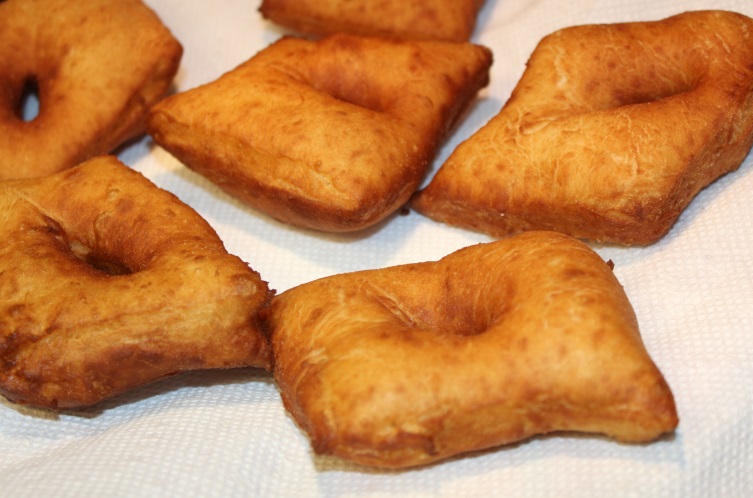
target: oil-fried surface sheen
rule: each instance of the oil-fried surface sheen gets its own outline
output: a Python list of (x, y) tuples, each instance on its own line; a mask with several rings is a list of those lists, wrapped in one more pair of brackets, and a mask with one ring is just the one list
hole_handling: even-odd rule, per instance
[(597, 432), (625, 442), (646, 442), (676, 428), (678, 420), (672, 393), (642, 343), (633, 309), (609, 265), (582, 242), (556, 232), (530, 232), (505, 240), (468, 247), (437, 261), (332, 276), (296, 287), (276, 296), (261, 317), (271, 336), (275, 374), (286, 408), (310, 437), (315, 452), (335, 455), (366, 465), (395, 468), (422, 465), (465, 452), (484, 449), (555, 431)]
[(580, 238), (622, 244), (651, 244), (666, 234), (695, 195), (704, 187), (727, 172), (737, 169), (753, 143), (753, 20), (736, 13), (721, 11), (687, 12), (661, 21), (605, 25), (590, 25), (567, 28), (545, 37), (533, 52), (527, 68), (508, 102), (495, 118), (455, 150), (427, 187), (414, 198), (413, 208), (439, 221), (500, 236), (533, 229), (557, 230)]
[[(182, 47), (151, 9), (138, 0), (0, 0), (0, 179), (23, 178), (47, 175), (75, 165), (96, 155), (108, 153), (128, 140), (144, 133), (147, 110), (165, 94), (177, 70), (182, 53)], [(25, 98), (35, 95), (39, 98), (39, 111), (34, 119), (26, 120), (20, 110)]]
[(238, 257), (228, 254), (216, 233), (194, 210), (112, 157), (101, 157), (45, 178), (0, 182), (0, 353), (0, 392), (13, 401), (47, 407), (81, 407), (164, 376), (185, 370), (243, 366), (270, 367), (270, 347), (257, 326), (257, 311), (272, 297), (266, 283)]

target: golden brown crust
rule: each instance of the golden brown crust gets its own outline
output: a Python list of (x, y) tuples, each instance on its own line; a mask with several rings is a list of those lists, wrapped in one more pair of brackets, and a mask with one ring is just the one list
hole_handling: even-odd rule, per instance
[[(165, 94), (177, 70), (183, 49), (153, 12), (139, 0), (7, 0), (0, 3), (0, 179), (35, 177), (53, 173), (75, 165), (96, 155), (107, 153), (128, 140), (144, 132), (146, 111)], [(38, 85), (39, 112), (35, 119), (25, 122), (17, 111), (25, 86), (30, 81)]]
[(14, 401), (48, 407), (74, 407), (87, 405), (158, 378), (184, 370), (243, 366), (270, 367), (270, 347), (257, 326), (257, 312), (272, 297), (266, 283), (240, 259), (228, 254), (214, 230), (190, 207), (111, 157), (102, 157), (45, 178), (8, 181), (0, 184), (0, 330), (0, 393)]
[(406, 39), (430, 39), (459, 42), (468, 41), (472, 35), (479, 9), (483, 5), (483, 0), (382, 0), (376, 2), (372, 0), (263, 0), (259, 10), (264, 17), (276, 23), (310, 35), (327, 35), (341, 32), (361, 35), (391, 37)]
[(530, 232), (509, 239), (465, 248), (438, 261), (332, 276), (296, 287), (276, 296), (261, 315), (272, 341), (275, 374), (286, 408), (309, 435), (316, 451), (379, 467), (406, 467), (430, 463), (456, 454), (498, 446), (552, 431), (580, 431), (602, 433), (624, 442), (647, 442), (676, 427), (678, 420), (671, 390), (645, 350), (631, 305), (609, 266), (582, 242), (554, 232)]
[(416, 195), (412, 204), (421, 213), (440, 221), (501, 236), (532, 229), (550, 229), (593, 240), (625, 244), (649, 244), (664, 236), (694, 196), (716, 178), (737, 168), (750, 150), (753, 136), (753, 20), (739, 14), (719, 10), (684, 13), (658, 22), (579, 26), (558, 31), (544, 38), (531, 56), (528, 66), (512, 95), (498, 116), (456, 149), (426, 189)]
[(166, 98), (151, 110), (148, 126), (153, 139), (183, 162), (247, 204), (286, 223), (328, 231), (354, 231), (375, 224), (403, 205), (417, 188), (437, 148), (465, 106), (487, 81), (492, 58), (489, 49), (467, 43), (405, 42), (337, 35), (316, 42), (286, 37), (263, 50), (247, 62), (208, 85)]

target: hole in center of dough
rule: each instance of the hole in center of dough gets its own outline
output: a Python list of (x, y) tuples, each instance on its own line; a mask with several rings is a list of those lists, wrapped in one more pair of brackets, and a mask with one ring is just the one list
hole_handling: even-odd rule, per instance
[(69, 244), (70, 249), (77, 258), (96, 270), (105, 274), (114, 276), (119, 275), (128, 275), (134, 273), (131, 269), (121, 262), (111, 258), (103, 257), (92, 252), (90, 248), (79, 242), (71, 241)]
[(18, 104), (18, 114), (19, 118), (26, 122), (30, 122), (37, 118), (40, 109), (39, 90), (38, 84), (35, 78), (31, 77), (25, 81)]

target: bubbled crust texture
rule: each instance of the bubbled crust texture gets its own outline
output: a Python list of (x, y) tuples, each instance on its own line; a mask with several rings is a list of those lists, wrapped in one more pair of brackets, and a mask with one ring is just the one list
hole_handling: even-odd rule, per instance
[(279, 24), (310, 35), (326, 35), (341, 32), (361, 35), (394, 37), (405, 39), (432, 39), (457, 42), (468, 41), (472, 34), (478, 12), (483, 4), (483, 0), (275, 0), (263, 0), (260, 9), (261, 14), (266, 18)]
[(555, 232), (531, 232), (508, 239), (463, 249), (439, 261), (333, 276), (296, 287), (277, 296), (262, 314), (270, 331), (275, 363), (274, 373), (288, 411), (310, 436), (315, 451), (339, 456), (362, 464), (398, 468), (425, 464), (465, 452), (484, 449), (555, 431), (599, 432), (626, 442), (649, 441), (676, 427), (678, 421), (672, 393), (644, 348), (631, 305), (608, 265), (583, 243)]
[(720, 11), (701, 11), (682, 14), (657, 22), (581, 26), (564, 29), (544, 38), (531, 56), (526, 70), (501, 113), (455, 150), (426, 189), (416, 196), (412, 206), (428, 216), (448, 223), (501, 236), (532, 229), (552, 229), (590, 240), (629, 244), (649, 244), (664, 236), (690, 201), (705, 185), (739, 166), (750, 149), (753, 138), (753, 20), (739, 14)]
[[(165, 94), (177, 70), (182, 53), (182, 47), (151, 10), (138, 0), (6, 0), (0, 3), (0, 179), (36, 177), (50, 174), (75, 165), (96, 155), (110, 152), (124, 142), (144, 132), (146, 111)], [(37, 81), (40, 110), (35, 120), (25, 122), (17, 111), (28, 79)]]
[(406, 202), (418, 186), (434, 156), (436, 148), (475, 93), (487, 83), (492, 58), (489, 49), (466, 43), (402, 42), (336, 35), (316, 42), (295, 38), (283, 38), (213, 83), (165, 99), (150, 112), (149, 131), (155, 141), (184, 163), (249, 205), (289, 224), (329, 231), (355, 231), (377, 223)]
[[(46, 178), (10, 181), (0, 185), (0, 324), (0, 392), (15, 402), (51, 407), (81, 407), (161, 377), (184, 370), (241, 366), (270, 367), (270, 348), (257, 327), (256, 311), (271, 298), (266, 283), (237, 257), (228, 254), (215, 232), (194, 210), (111, 157), (103, 157)], [(109, 272), (97, 270), (108, 266)]]

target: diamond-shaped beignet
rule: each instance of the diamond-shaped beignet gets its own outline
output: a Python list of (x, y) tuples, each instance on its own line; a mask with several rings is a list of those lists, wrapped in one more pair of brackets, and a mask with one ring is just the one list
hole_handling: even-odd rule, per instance
[(240, 259), (227, 253), (215, 231), (193, 209), (112, 157), (100, 157), (48, 177), (0, 182), (0, 349), (0, 393), (16, 402), (55, 408), (85, 406), (159, 378), (185, 370), (249, 366), (270, 368), (270, 346), (258, 327), (257, 312), (272, 297), (266, 283)]
[(310, 35), (326, 35), (340, 32), (363, 35), (392, 37), (404, 39), (430, 39), (460, 42), (469, 40), (473, 32), (479, 10), (484, 0), (383, 0), (376, 2), (372, 0), (263, 0), (259, 10), (264, 17), (276, 23)]
[[(182, 47), (153, 11), (139, 0), (0, 0), (0, 179), (24, 178), (42, 176), (71, 167), (97, 155), (109, 153), (125, 142), (145, 132), (145, 120), (148, 109), (166, 93), (177, 71), (182, 54)], [(38, 97), (38, 114), (26, 118), (20, 110), (25, 100)]]
[(579, 431), (605, 434), (623, 442), (646, 442), (675, 429), (678, 421), (672, 393), (642, 343), (633, 309), (609, 265), (583, 243), (556, 232), (529, 232), (512, 238), (462, 249), (438, 261), (337, 275), (301, 285), (276, 296), (260, 316), (271, 335), (275, 375), (287, 410), (309, 435), (315, 451), (378, 467), (404, 467), (421, 465), (466, 452), (488, 448), (555, 431)]
[(438, 221), (502, 236), (533, 229), (557, 230), (584, 239), (622, 244), (651, 244), (666, 234), (695, 195), (716, 178), (737, 168), (750, 150), (753, 137), (753, 21), (743, 15), (717, 10), (684, 13), (661, 21), (570, 27), (545, 37), (532, 54), (527, 69), (501, 112), (454, 151), (426, 188), (415, 196), (413, 208)]
[(212, 83), (168, 98), (152, 109), (148, 127), (155, 141), (184, 163), (247, 204), (286, 223), (328, 231), (354, 231), (375, 224), (403, 205), (417, 188), (440, 144), (464, 107), (487, 81), (492, 58), (489, 49), (467, 43), (405, 42), (337, 35), (316, 42), (297, 38), (283, 38)]

